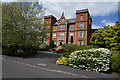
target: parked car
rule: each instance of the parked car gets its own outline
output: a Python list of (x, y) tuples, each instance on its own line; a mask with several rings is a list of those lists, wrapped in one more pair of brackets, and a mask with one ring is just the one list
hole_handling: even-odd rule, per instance
[(57, 49), (56, 52), (59, 53), (65, 52), (69, 52), (71, 51), (67, 51), (64, 49)]

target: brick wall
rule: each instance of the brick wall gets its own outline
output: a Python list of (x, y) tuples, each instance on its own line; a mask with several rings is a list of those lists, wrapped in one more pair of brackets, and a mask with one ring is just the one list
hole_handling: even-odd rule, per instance
[[(52, 38), (46, 39), (43, 40), (48, 40), (47, 44), (49, 44), (49, 40), (51, 39), (56, 42), (56, 46), (59, 46), (60, 41), (63, 41), (63, 44), (68, 43), (71, 41), (70, 33), (73, 33), (73, 44), (77, 44), (79, 45), (78, 41), (79, 43), (79, 41), (83, 41), (83, 45), (87, 45), (87, 40), (91, 33), (91, 26), (92, 22), (91, 18), (87, 9), (83, 10), (80, 10), (76, 11), (76, 22), (74, 23), (69, 23), (65, 17), (63, 13), (61, 17), (58, 21), (55, 20), (57, 19), (53, 16), (49, 18), (49, 16), (46, 18), (44, 18), (44, 23), (45, 27), (47, 24), (48, 26), (49, 27), (54, 28), (52, 27), (56, 26), (57, 29), (56, 30), (52, 30), (51, 35), (49, 32), (48, 35), (49, 36)], [(64, 30), (60, 30), (60, 25), (65, 25), (65, 26)], [(60, 32), (61, 33), (64, 33), (64, 37), (62, 38), (59, 37)], [(83, 37), (79, 37), (79, 32), (83, 32)], [(73, 30), (70, 30), (70, 25), (74, 25), (74, 26)], [(83, 23), (83, 28), (79, 28), (79, 24), (80, 24)], [(56, 34), (56, 38), (53, 38), (53, 34)], [(58, 23), (55, 25), (54, 24), (56, 22)], [(82, 15), (82, 20), (81, 18)], [(48, 20), (48, 24), (47, 23)]]

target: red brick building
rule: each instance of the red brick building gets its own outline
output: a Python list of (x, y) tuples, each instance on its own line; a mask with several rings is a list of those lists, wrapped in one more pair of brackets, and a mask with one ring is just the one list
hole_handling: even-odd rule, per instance
[(62, 15), (60, 19), (58, 20), (57, 21), (55, 17), (51, 15), (47, 16), (44, 17), (44, 26), (48, 26), (47, 27), (52, 29), (53, 30), (49, 33), (46, 34), (50, 37), (48, 39), (44, 39), (44, 43), (45, 43), (49, 44), (50, 40), (53, 40), (55, 45), (58, 46), (62, 43), (63, 44), (72, 42), (71, 41), (71, 36), (73, 36), (73, 44), (82, 45), (87, 45), (88, 38), (91, 34), (91, 28), (92, 20), (90, 15), (88, 9), (83, 9), (85, 10), (76, 10), (76, 18), (68, 19), (65, 18), (64, 13), (62, 13)]

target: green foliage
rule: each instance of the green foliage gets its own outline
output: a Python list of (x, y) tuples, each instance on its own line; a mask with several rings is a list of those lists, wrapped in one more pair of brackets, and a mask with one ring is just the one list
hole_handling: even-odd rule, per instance
[(105, 47), (110, 49), (113, 50), (120, 50), (120, 24), (117, 23), (113, 26), (109, 26), (109, 25), (104, 27), (104, 30), (103, 30), (100, 28), (93, 33), (90, 40), (90, 43), (101, 46), (101, 47)]
[(54, 47), (54, 41), (52, 39), (49, 44), (51, 49), (52, 48)]
[[(23, 54), (27, 54), (34, 53), (38, 48), (38, 43), (39, 45), (37, 37), (40, 36), (40, 32), (42, 32), (42, 20), (43, 16), (42, 16), (44, 13), (44, 9), (41, 3), (41, 5), (40, 5), (36, 2), (32, 3), (34, 2), (11, 2), (9, 3), (3, 3), (2, 6), (2, 41), (3, 51), (4, 49), (3, 54), (13, 55), (17, 54), (15, 55), (21, 54), (19, 55)], [(25, 52), (21, 53), (15, 51), (20, 49), (21, 49)], [(39, 9), (38, 7), (39, 5)]]
[(77, 45), (75, 44), (63, 44), (62, 46), (65, 50), (73, 52), (71, 51), (74, 51)]
[(49, 50), (49, 45), (44, 43), (40, 43), (39, 48), (39, 50)]
[(68, 58), (71, 53), (72, 52), (65, 52), (65, 54), (64, 52), (62, 56)]
[(74, 51), (79, 50), (85, 50), (95, 48), (100, 48), (98, 46), (90, 45), (77, 45), (77, 46)]
[(112, 62), (111, 66), (112, 70), (113, 70), (120, 73), (120, 51), (112, 51), (112, 60), (111, 64)]
[(78, 50), (84, 50), (94, 48), (99, 48), (97, 46), (91, 45), (82, 45), (70, 44), (64, 44), (63, 43), (62, 48), (68, 51), (72, 51), (71, 52)]
[(56, 50), (59, 49), (64, 49), (62, 48), (64, 47), (60, 46), (56, 48)]
[[(24, 44), (12, 44), (8, 46), (4, 45), (2, 49), (3, 49), (2, 52), (3, 50), (2, 54), (6, 55), (15, 56), (26, 56), (34, 53), (35, 54), (38, 49), (38, 43), (37, 42), (31, 43), (31, 41), (29, 41)], [(24, 52), (19, 52), (16, 50), (21, 50)]]

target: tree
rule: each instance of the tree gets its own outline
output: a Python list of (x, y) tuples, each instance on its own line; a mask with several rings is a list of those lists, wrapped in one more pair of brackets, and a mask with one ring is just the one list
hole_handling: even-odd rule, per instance
[(117, 23), (113, 26), (111, 26), (107, 25), (109, 26), (104, 26), (104, 29), (100, 28), (92, 34), (90, 41), (92, 44), (99, 45), (103, 47), (106, 47), (113, 50), (120, 50), (120, 24), (118, 23)]
[(8, 46), (13, 45), (13, 44), (18, 46), (18, 44), (22, 44), (25, 45), (30, 46), (37, 42), (38, 41), (37, 37), (40, 36), (40, 32), (42, 31), (42, 24), (44, 11), (45, 9), (43, 7), (42, 2), (39, 6), (38, 2), (11, 2), (9, 3), (3, 3), (2, 6), (2, 15), (3, 13), (2, 18), (2, 45), (7, 47)]

